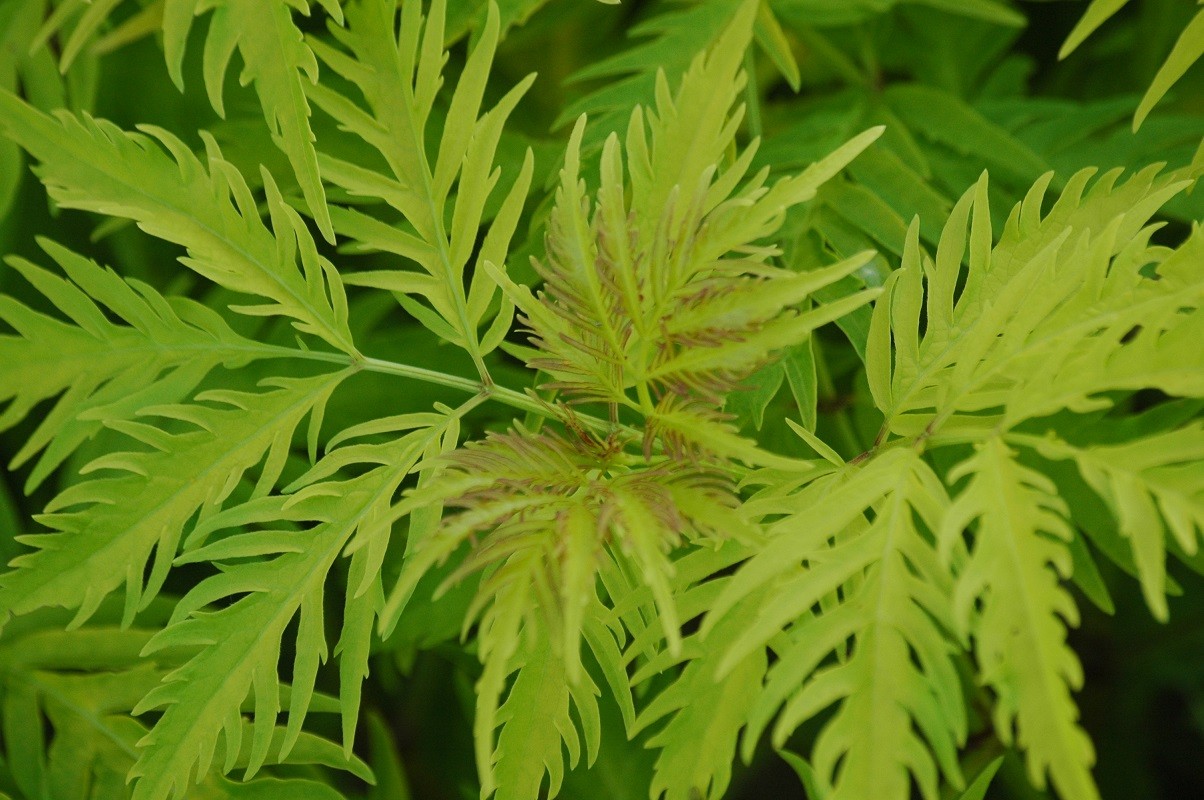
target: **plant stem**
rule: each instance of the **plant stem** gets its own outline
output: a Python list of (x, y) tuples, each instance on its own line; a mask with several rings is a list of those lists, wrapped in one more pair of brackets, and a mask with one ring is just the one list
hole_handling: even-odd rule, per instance
[[(340, 353), (282, 348), (282, 354), (291, 357), (343, 365), (375, 373), (392, 375), (459, 390), (484, 397), (517, 409), (547, 417), (552, 415), (553, 406), (527, 394), (498, 385), (415, 366), (369, 357), (354, 358), (344, 353)], [(583, 425), (596, 432), (608, 433), (616, 427), (609, 422), (589, 415), (575, 414), (575, 418)]]

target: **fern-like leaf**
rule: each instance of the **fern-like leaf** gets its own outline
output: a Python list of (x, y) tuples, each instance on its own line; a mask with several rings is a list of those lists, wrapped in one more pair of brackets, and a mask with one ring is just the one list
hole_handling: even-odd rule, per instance
[[(182, 67), (185, 45), (196, 15), (211, 10), (205, 50), (205, 84), (214, 109), (223, 112), (222, 85), (231, 55), (236, 48), (243, 62), (242, 82), (253, 82), (265, 117), (282, 150), (287, 155), (308, 206), (324, 236), (333, 242), (333, 232), (320, 175), (304, 85), (317, 83), (318, 64), (291, 15), (295, 9), (308, 16), (311, 4), (305, 0), (165, 0), (163, 11), (164, 44), (169, 72), (177, 87), (183, 88)], [(318, 0), (322, 6), (339, 21), (342, 17), (339, 0)]]
[[(535, 584), (556, 593), (541, 605), (549, 626), (564, 633), (552, 638), (571, 665), (576, 659), (583, 622), (581, 617), (606, 551), (641, 576), (651, 590), (670, 647), (676, 650), (681, 640), (669, 582), (673, 569), (666, 552), (686, 539), (705, 537), (724, 539), (746, 528), (732, 510), (735, 500), (731, 487), (717, 474), (692, 465), (667, 463), (632, 470), (618, 457), (611, 461), (547, 433), (494, 436), (450, 456), (448, 469), (434, 491), (416, 493), (406, 504), (416, 508), (437, 500), (465, 510), (450, 517), (424, 541), (410, 543), (414, 550), (389, 601), (386, 622), (396, 620), (421, 576), (479, 533), (488, 533), (488, 542), (467, 557), (454, 578), (504, 562), (514, 550), (542, 550), (547, 563)], [(487, 599), (489, 586), (481, 586), (481, 603)]]
[[(14, 469), (42, 451), (25, 488), (34, 490), (65, 458), (109, 421), (129, 419), (142, 408), (179, 402), (216, 366), (237, 367), (256, 359), (281, 355), (285, 350), (241, 337), (216, 313), (197, 302), (181, 297), (166, 298), (145, 283), (121, 279), (113, 272), (44, 239), (42, 246), (67, 275), (67, 280), (18, 257), (7, 262), (55, 306), (66, 321), (38, 312), (8, 296), (0, 296), (0, 318), (17, 333), (0, 337), (0, 400), (9, 401), (0, 420), (0, 430), (16, 424), (44, 399), (58, 398), (9, 465)], [(114, 314), (123, 324), (113, 324), (104, 311)]]
[(954, 618), (962, 634), (972, 638), (981, 678), (995, 692), (994, 728), (1006, 745), (1014, 742), (1025, 751), (1029, 778), (1040, 789), (1048, 779), (1065, 800), (1097, 800), (1099, 796), (1090, 771), (1095, 755), (1089, 739), (1077, 723), (1078, 713), (1070, 692), (1082, 685), (1082, 668), (1066, 641), (1066, 626), (1077, 624), (1078, 614), (1074, 601), (1058, 580), (1070, 576), (1071, 556), (1066, 544), (1076, 535), (1066, 521), (1066, 507), (1048, 478), (1020, 464), (1000, 438), (989, 438), (978, 446), (975, 454), (952, 471), (950, 480), (969, 479), (965, 487), (956, 497), (939, 532), (942, 550), (949, 552), (962, 542), (963, 532), (976, 521), (969, 559), (960, 571), (953, 599)]
[[(38, 519), (52, 531), (21, 538), (36, 549), (12, 561), (13, 570), (0, 577), (0, 619), (52, 605), (78, 610), (74, 625), (86, 620), (108, 594), (125, 583), (126, 593), (125, 617), (126, 623), (157, 594), (167, 576), (188, 523), (199, 510), (203, 518), (219, 510), (246, 471), (263, 462), (255, 492), (263, 495), (275, 485), (292, 444), (293, 432), (309, 412), (319, 423), (324, 402), (347, 374), (342, 371), (308, 379), (277, 379), (276, 390), (262, 393), (211, 391), (198, 396), (198, 403), (145, 408), (139, 415), (182, 421), (189, 428), (176, 434), (142, 421), (113, 421), (114, 428), (149, 446), (150, 450), (110, 453), (92, 462), (84, 471), (107, 470), (116, 474), (76, 483), (57, 496)], [(154, 554), (149, 574), (145, 567)]]
[[(547, 286), (538, 299), (493, 263), (487, 266), (535, 335), (530, 360), (575, 402), (597, 400), (635, 410), (648, 420), (643, 463), (627, 454), (621, 431), (603, 441), (581, 431), (568, 410), (561, 414), (578, 438), (521, 432), (491, 438), (451, 457), (439, 479), (398, 507), (409, 512), (435, 503), (463, 509), (408, 546), (411, 552), (383, 613), (387, 632), (424, 576), (445, 559), (459, 558), (452, 582), (469, 573), (484, 572), (465, 626), (479, 618), (479, 655), (484, 664), (475, 727), (478, 766), (484, 793), (504, 792), (501, 776), (518, 767), (527, 791), (536, 789), (546, 768), (552, 790), (559, 784), (561, 740), (574, 758), (575, 729), (566, 724), (569, 695), (557, 691), (557, 718), (531, 734), (531, 762), (515, 768), (518, 752), (503, 732), (494, 748), (494, 731), (512, 701), (501, 702), (513, 674), (517, 692), (532, 659), (543, 670), (545, 639), (557, 659), (554, 682), (570, 688), (589, 739), (592, 684), (581, 667), (581, 639), (585, 637), (609, 682), (618, 669), (604, 629), (610, 624), (598, 593), (599, 580), (617, 603), (615, 573), (637, 576), (647, 591), (624, 594), (633, 635), (654, 637), (641, 647), (654, 653), (662, 637), (672, 658), (683, 652), (671, 550), (696, 540), (748, 537), (751, 528), (735, 509), (732, 489), (702, 460), (671, 458), (684, 452), (735, 455), (756, 464), (767, 461), (756, 446), (739, 438), (717, 411), (725, 390), (777, 351), (805, 339), (812, 329), (871, 299), (867, 291), (808, 312), (795, 309), (812, 291), (851, 273), (865, 257), (812, 273), (795, 274), (764, 263), (775, 251), (758, 243), (778, 229), (785, 209), (805, 201), (880, 133), (867, 132), (802, 174), (766, 187), (764, 173), (744, 183), (752, 149), (721, 170), (741, 117), (730, 110), (743, 83), (739, 73), (758, 4), (747, 2), (710, 53), (697, 58), (675, 96), (661, 79), (655, 111), (633, 113), (623, 157), (617, 135), (608, 140), (602, 156), (602, 183), (592, 215), (580, 172), (584, 120), (574, 131), (548, 231), (548, 264), (539, 265)], [(658, 442), (670, 451), (670, 460), (652, 456)]]
[[(400, 218), (395, 225), (347, 208), (335, 211), (335, 226), (361, 250), (381, 250), (417, 263), (422, 271), (371, 271), (350, 277), (355, 283), (393, 291), (418, 320), (440, 335), (468, 351), (483, 372), (482, 356), (499, 344), (510, 324), (513, 308), (507, 304), (497, 311), (497, 287), (482, 267), (487, 262), (503, 264), (519, 221), (532, 177), (533, 161), (530, 153), (506, 194), (478, 251), (477, 242), (487, 203), (501, 177), (494, 163), (504, 124), (532, 82), (534, 75), (517, 84), (491, 109), (482, 113), (481, 107), (500, 33), (498, 6), (490, 1), (486, 22), (454, 89), (435, 155), (427, 156), (428, 123), (443, 80), (445, 0), (435, 0), (425, 18), (418, 2), (403, 4), (397, 29), (397, 0), (379, 0), (349, 7), (347, 29), (331, 27), (343, 50), (315, 40), (311, 43), (322, 60), (359, 90), (368, 108), (322, 85), (311, 87), (313, 100), (345, 128), (376, 149), (389, 167), (387, 177), (371, 167), (323, 155), (323, 174), (350, 194), (384, 201)], [(482, 335), (480, 329), (492, 309), (498, 320)], [(475, 267), (469, 280), (465, 277), (471, 262)]]
[[(1191, 363), (1174, 365), (1183, 348), (1182, 336), (1162, 336), (1167, 328), (1198, 326), (1202, 284), (1199, 275), (1170, 263), (1169, 280), (1151, 280), (1141, 270), (1152, 262), (1168, 261), (1169, 252), (1149, 246), (1150, 218), (1166, 201), (1192, 184), (1182, 175), (1159, 176), (1155, 166), (1118, 185), (1119, 170), (1104, 175), (1087, 190), (1092, 171), (1077, 173), (1047, 214), (1040, 208), (1050, 176), (1037, 183), (1009, 218), (999, 242), (993, 243), (985, 177), (962, 198), (948, 220), (934, 262), (921, 252), (916, 225), (912, 226), (901, 269), (892, 275), (874, 312), (867, 359), (870, 388), (887, 421), (882, 434), (929, 435), (945, 426), (986, 428), (990, 422), (1011, 425), (1065, 408), (1083, 411), (1109, 403), (1097, 395), (1110, 389), (1156, 387), (1176, 391), (1176, 379), (1189, 389), (1193, 384)], [(1111, 362), (1139, 346), (1147, 348), (1165, 345), (1163, 357), (1147, 364), (1146, 379), (1126, 375)], [(969, 259), (963, 288), (958, 289), (968, 237)], [(1131, 332), (1139, 325), (1144, 330), (1132, 347), (1127, 346)], [(918, 335), (922, 311), (925, 331)]]
[[(1042, 378), (1033, 377), (1020, 383), (1006, 410), (1008, 424), (1066, 407), (1082, 409), (1107, 406), (1107, 392), (1155, 389), (1176, 397), (1204, 397), (1204, 352), (1196, 345), (1204, 331), (1204, 275), (1198, 267), (1204, 254), (1204, 233), (1197, 227), (1189, 238), (1172, 251), (1145, 245), (1145, 235), (1132, 242), (1115, 260), (1106, 281), (1095, 275), (1082, 290), (1085, 297), (1077, 304), (1080, 308), (1095, 300), (1079, 314), (1060, 313), (1035, 331), (1034, 338), (1047, 340), (1018, 363), (1041, 363)], [(1149, 270), (1153, 262), (1155, 279), (1139, 277), (1139, 269)], [(1073, 338), (1089, 331), (1094, 335), (1074, 347)], [(1070, 330), (1050, 336), (1062, 326)], [(1016, 370), (1016, 360), (1008, 368)]]
[[(641, 711), (630, 731), (633, 736), (650, 727), (660, 725), (646, 746), (659, 750), (650, 792), (654, 800), (688, 800), (723, 797), (728, 787), (740, 732), (748, 721), (749, 712), (760, 692), (767, 662), (764, 648), (750, 653), (731, 666), (720, 678), (718, 668), (727, 652), (715, 643), (730, 640), (748, 620), (747, 615), (731, 614), (721, 624), (709, 643), (701, 643), (697, 633), (684, 643), (683, 650), (693, 655), (668, 688), (659, 693)], [(636, 676), (636, 681), (651, 675), (664, 658), (651, 660)], [(716, 586), (709, 586), (697, 591), (709, 594)]]
[[(438, 528), (416, 542), (382, 616), (387, 631), (400, 614), (421, 576), (480, 535), (485, 537), (463, 556), (449, 583), (476, 571), (485, 571), (464, 630), (481, 614), (478, 638), (485, 670), (480, 683), (476, 730), (478, 766), (485, 793), (504, 786), (502, 775), (522, 768), (511, 761), (523, 757), (503, 736), (493, 750), (493, 731), (508, 713), (500, 703), (507, 678), (517, 670), (520, 688), (524, 669), (550, 670), (553, 654), (558, 677), (572, 691), (579, 713), (586, 715), (594, 690), (580, 659), (584, 639), (615, 690), (615, 671), (623, 669), (607, 629), (611, 622), (598, 597), (599, 577), (611, 570), (636, 576), (647, 591), (641, 603), (657, 621), (655, 634), (674, 654), (681, 650), (680, 618), (674, 599), (675, 568), (668, 554), (677, 545), (704, 537), (717, 540), (739, 535), (749, 528), (735, 512), (732, 490), (723, 480), (688, 464), (630, 468), (621, 455), (604, 456), (603, 451), (574, 448), (569, 442), (546, 433), (496, 436), (449, 456), (446, 469), (430, 490), (416, 492), (402, 507), (422, 508), (435, 501), (464, 510), (449, 515)], [(559, 783), (560, 757), (548, 768), (553, 787)]]
[[(168, 72), (175, 85), (183, 91), (183, 63), (187, 39), (198, 16), (211, 12), (205, 44), (204, 81), (213, 109), (224, 116), (223, 82), (235, 49), (243, 61), (242, 83), (253, 83), (270, 130), (288, 159), (309, 208), (324, 236), (333, 242), (333, 233), (316, 155), (304, 85), (318, 80), (318, 65), (293, 18), (294, 10), (308, 17), (312, 4), (307, 0), (217, 0), (160, 0), (124, 22), (105, 39), (122, 43), (130, 36), (144, 35), (151, 26), (161, 27)], [(103, 25), (123, 0), (64, 0), (51, 12), (34, 42), (38, 48), (55, 34), (66, 30), (58, 67), (65, 73), (88, 44), (103, 52), (113, 46), (106, 41), (94, 42)], [(339, 0), (317, 0), (319, 4), (340, 23), (343, 17)]]
[[(244, 765), (249, 778), (271, 758), (285, 758), (299, 740), (320, 664), (328, 658), (324, 618), (327, 576), (354, 537), (379, 544), (354, 548), (350, 570), (357, 581), (348, 588), (344, 635), (338, 645), (345, 662), (341, 706), (344, 717), (345, 747), (349, 750), (359, 703), (359, 684), (366, 670), (367, 646), (355, 631), (371, 631), (380, 602), (379, 568), (394, 520), (394, 494), (433, 442), (458, 435), (457, 414), (416, 414), (391, 421), (392, 430), (406, 433), (384, 444), (354, 444), (335, 449), (301, 478), (294, 493), (253, 499), (209, 518), (190, 538), (180, 562), (218, 562), (222, 572), (199, 583), (177, 604), (170, 624), (148, 644), (149, 653), (179, 647), (200, 647), (200, 651), (140, 702), (137, 712), (164, 707), (163, 714), (146, 738), (133, 775), (139, 778), (133, 800), (162, 800), (186, 796), (191, 783), (206, 776), (222, 738), (226, 757), (220, 768), (226, 773), (238, 765), (235, 757), (242, 749), (243, 729), (240, 710), (249, 692), (254, 696), (250, 749)], [(286, 629), (298, 618), (287, 726), (279, 737), (275, 722), (281, 709), (278, 669)], [(371, 467), (356, 478), (332, 480), (337, 470), (353, 464)], [(373, 428), (349, 429), (341, 440), (386, 429), (379, 423)], [(215, 538), (218, 532), (249, 527), (248, 531)], [(289, 523), (311, 523), (308, 529), (291, 531)], [(367, 626), (358, 616), (367, 613)]]
[(188, 248), (183, 263), (203, 276), (234, 291), (267, 299), (267, 304), (235, 307), (244, 314), (288, 316), (300, 331), (317, 336), (346, 353), (356, 353), (347, 321), (347, 306), (342, 283), (332, 264), (318, 253), (314, 241), (299, 215), (286, 205), (267, 171), (263, 173), (272, 227), (265, 226), (245, 180), (222, 156), (214, 140), (204, 133), (208, 164), (204, 166), (178, 138), (159, 128), (143, 127), (143, 134), (125, 132), (106, 121), (59, 112), (57, 119), (40, 112), (8, 93), (0, 92), (0, 130), (42, 162), (37, 170), (54, 200), (64, 208), (77, 208), (133, 220), (147, 233)]
[[(88, 625), (75, 631), (60, 630), (67, 619), (59, 611), (47, 610), (31, 614), (9, 628), (0, 649), (0, 712), (7, 765), (18, 788), (29, 798), (53, 797), (57, 800), (128, 800), (133, 790), (126, 778), (138, 755), (137, 743), (146, 735), (146, 728), (129, 713), (186, 653), (182, 650), (143, 659), (140, 653), (157, 629), (166, 619), (170, 604), (159, 601), (140, 621), (140, 628), (120, 628), (121, 604), (106, 603)], [(266, 778), (243, 784), (208, 775), (198, 790), (202, 796), (216, 800), (298, 796), (321, 798), (334, 795), (315, 794), (315, 782), (297, 778)], [(372, 775), (360, 759), (346, 757), (335, 744), (308, 734), (285, 760), (290, 766), (343, 768), (367, 780)], [(322, 697), (314, 704), (322, 711), (338, 710), (331, 699)], [(237, 754), (237, 761), (246, 764), (247, 752)]]
[(1108, 505), (1117, 519), (1120, 532), (1130, 542), (1147, 601), (1155, 616), (1164, 621), (1168, 616), (1165, 558), (1168, 546), (1175, 545), (1189, 555), (1198, 552), (1200, 534), (1204, 532), (1204, 485), (1196, 465), (1204, 455), (1204, 425), (1194, 425), (1115, 445), (1078, 446), (1054, 437), (1039, 437), (1016, 434), (1009, 436), (1009, 442), (1034, 448), (1045, 458), (1074, 461), (1085, 480)]
[[(774, 733), (774, 746), (781, 747), (796, 727), (836, 702), (840, 705), (820, 733), (812, 758), (819, 780), (832, 787), (831, 798), (904, 800), (910, 796), (912, 777), (927, 800), (938, 798), (938, 765), (953, 786), (963, 785), (955, 752), (966, 735), (966, 720), (951, 650), (950, 581), (930, 537), (939, 526), (949, 504), (939, 480), (912, 451), (898, 450), (881, 455), (834, 486), (839, 474), (813, 484), (781, 507), (795, 510), (768, 529), (769, 542), (740, 569), (715, 602), (704, 625), (708, 646), (726, 649), (720, 675), (754, 653), (761, 653), (784, 629), (788, 635), (764, 691), (752, 709), (746, 756), (771, 717), (783, 708)], [(740, 616), (741, 623), (722, 631), (725, 614), (766, 585), (773, 587), (768, 596)], [(836, 663), (825, 663), (852, 641), (852, 654)], [(863, 512), (873, 508), (873, 520), (868, 522)]]
[[(514, 679), (504, 702), (497, 710), (496, 716), (478, 720), (478, 741), (492, 742), (494, 732), (483, 730), (491, 721), (500, 727), (495, 748), (489, 758), (492, 768), (482, 782), (482, 797), (492, 794), (496, 800), (524, 800), (539, 796), (545, 772), (547, 776), (547, 797), (555, 797), (559, 792), (564, 770), (563, 748), (567, 750), (570, 767), (582, 760), (581, 737), (585, 740), (586, 764), (592, 764), (597, 755), (600, 742), (600, 719), (596, 698), (597, 690), (587, 677), (571, 684), (552, 643), (534, 627), (518, 632), (523, 641), (506, 668), (515, 670)], [(578, 724), (569, 712), (575, 708), (583, 733), (578, 734)], [(490, 687), (483, 677), (481, 689), (488, 691)], [(515, 586), (518, 593), (526, 587)]]
[[(866, 254), (816, 272), (797, 274), (764, 263), (776, 251), (759, 243), (779, 228), (785, 210), (807, 200), (880, 134), (880, 129), (866, 132), (801, 174), (767, 187), (764, 171), (740, 188), (756, 148), (749, 148), (724, 170), (718, 167), (733, 142), (741, 114), (730, 112), (743, 82), (739, 70), (751, 33), (756, 3), (744, 3), (712, 51), (696, 59), (674, 96), (661, 78), (655, 111), (635, 110), (623, 147), (613, 134), (603, 147), (601, 183), (592, 215), (581, 174), (581, 147), (586, 121), (580, 120), (572, 136), (548, 232), (548, 263), (538, 265), (546, 287), (539, 297), (493, 270), (520, 311), (539, 351), (529, 363), (552, 377), (548, 387), (566, 391), (571, 401), (599, 401), (632, 409), (700, 449), (707, 449), (707, 436), (690, 436), (690, 430), (714, 432), (712, 445), (735, 437), (705, 413), (705, 405), (718, 406), (726, 392), (773, 353), (804, 340), (812, 330), (869, 301), (876, 292), (861, 292), (806, 312), (795, 308), (817, 290), (853, 272), (869, 258)], [(692, 409), (690, 426), (678, 424), (685, 407)]]

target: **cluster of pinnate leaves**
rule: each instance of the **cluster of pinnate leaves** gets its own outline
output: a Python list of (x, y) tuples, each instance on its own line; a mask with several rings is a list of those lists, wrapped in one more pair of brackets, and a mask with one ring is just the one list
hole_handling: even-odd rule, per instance
[[(757, 56), (799, 89), (792, 35), (851, 70), (822, 30), (908, 3), (701, 1), (642, 26), (643, 42), (580, 73), (605, 84), (563, 110), (573, 130), (550, 171), (514, 131), (513, 113), (534, 80), (490, 77), (501, 39), (545, 2), (470, 3), (320, 0), (327, 30), (301, 33), (305, 1), (146, 2), (114, 22), (118, 0), (0, 1), (0, 78), (25, 95), (0, 90), (6, 204), (24, 150), (54, 204), (128, 222), (178, 249), (179, 263), (219, 290), (125, 276), (48, 239), (41, 259), (9, 258), (26, 287), (0, 297), (0, 429), (19, 429), (10, 469), (26, 468), (26, 492), (49, 498), (0, 581), (1, 798), (334, 798), (355, 796), (357, 776), (375, 799), (407, 796), (386, 724), (359, 725), (369, 667), (448, 638), (446, 614), (476, 660), (474, 744), (481, 797), (520, 800), (557, 795), (568, 766), (590, 765), (617, 733), (653, 749), (652, 798), (722, 797), (737, 758), (752, 759), (765, 734), (798, 770), (813, 800), (981, 797), (997, 766), (971, 746), (985, 737), (1022, 754), (1029, 781), (1067, 800), (1097, 799), (1093, 749), (1072, 698), (1084, 676), (1066, 635), (1079, 618), (1071, 583), (1094, 602), (1110, 603), (1093, 558), (1100, 553), (1137, 576), (1152, 614), (1167, 617), (1168, 553), (1192, 563), (1204, 525), (1204, 232), (1162, 237), (1162, 218), (1192, 219), (1182, 200), (1198, 176), (1193, 166), (1040, 173), (1049, 158), (951, 96), (919, 84), (888, 87), (867, 111), (855, 86), (818, 111), (855, 128), (813, 159), (745, 134), (762, 130)], [(179, 86), (194, 15), (208, 14), (201, 66), (210, 104), (221, 114), (226, 68), (237, 51), (286, 170), (242, 170), (204, 130), (192, 144), (160, 126), (128, 131), (83, 112), (43, 112), (82, 92), (46, 70), (52, 40), (62, 69), (161, 28), (169, 75)], [(857, 401), (878, 434), (863, 452), (849, 452), (820, 422), (816, 396), (833, 340), (858, 361)], [(908, 154), (950, 166), (962, 135), (1004, 168), (945, 203), (965, 164), (925, 177)], [(1204, 48), (1201, 15), (1186, 29), (1138, 112), (1139, 123)], [(373, 328), (397, 301), (409, 360), (373, 358)], [(1015, 25), (1017, 12), (999, 0), (926, 3), (992, 25)], [(1125, 4), (1096, 0), (1066, 47), (1071, 49)], [(345, 410), (369, 373), (397, 387)], [(788, 751), (802, 725), (818, 732), (805, 759)], [(420, 383), (437, 390), (421, 408), (397, 399)], [(453, 80), (446, 47), (472, 34)], [(341, 719), (342, 744), (330, 739), (327, 712)], [(1017, 204), (1006, 202), (1017, 180), (1032, 184)]]

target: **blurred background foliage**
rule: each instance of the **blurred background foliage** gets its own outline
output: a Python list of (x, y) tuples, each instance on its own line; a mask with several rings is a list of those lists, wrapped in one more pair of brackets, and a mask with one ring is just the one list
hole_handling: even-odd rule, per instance
[[(801, 268), (871, 247), (885, 254), (860, 277), (879, 283), (901, 251), (907, 224), (918, 214), (924, 239), (934, 245), (954, 200), (988, 168), (994, 209), (1009, 209), (1042, 173), (1055, 171), (1054, 187), (1079, 168), (1190, 163), (1204, 137), (1204, 67), (1192, 67), (1134, 133), (1132, 120), (1139, 101), (1199, 6), (1190, 0), (1133, 0), (1063, 60), (1058, 53), (1087, 6), (1073, 0), (767, 0), (757, 25), (757, 50), (748, 62), (746, 134), (763, 138), (757, 161), (775, 171), (794, 171), (870, 125), (886, 124), (887, 134), (789, 224), (786, 258)], [(588, 141), (597, 144), (653, 95), (658, 68), (673, 80), (718, 34), (737, 8), (734, 0), (624, 0), (620, 6), (579, 0), (499, 0), (506, 34), (495, 69), (498, 88), (534, 71), (540, 74), (503, 140), (500, 161), (513, 170), (529, 145), (536, 155), (536, 186), (550, 187), (572, 119), (590, 114)], [(224, 119), (215, 113), (200, 90), (181, 93), (169, 78), (155, 30), (161, 1), (0, 0), (0, 87), (17, 89), (40, 108), (80, 108), (129, 128), (142, 123), (163, 126), (199, 149), (198, 128), (212, 131), (229, 158), (251, 176), (261, 162), (296, 196), (288, 163), (268, 137), (254, 90), (239, 85), (237, 69), (226, 76)], [(1119, 595), (1097, 607), (1083, 598), (1084, 620), (1071, 642), (1084, 662), (1083, 721), (1098, 747), (1097, 780), (1108, 800), (1204, 797), (1204, 579), (1172, 562), (1183, 595), (1172, 602), (1169, 625), (1154, 623), (1132, 580), (1107, 581)], [(397, 631), (364, 692), (373, 714), (366, 749), (381, 781), (371, 798), (469, 798), (477, 792), (470, 740), (475, 659), (454, 641), (470, 585), (434, 603), (422, 624)], [(176, 268), (173, 247), (79, 212), (55, 212), (14, 145), (0, 141), (0, 252), (37, 257), (36, 237), (44, 234), (161, 289), (198, 294), (215, 307), (223, 299)], [(602, 725), (608, 736), (595, 766), (566, 776), (562, 798), (636, 800), (646, 796), (653, 758), (638, 741), (626, 742), (620, 724)], [(859, 365), (821, 337), (793, 357), (815, 360), (819, 378), (820, 433), (850, 456), (860, 452), (863, 425), (844, 409)], [(416, 327), (376, 295), (354, 309), (361, 341), (382, 358), (397, 353), (471, 376), (472, 364), (409, 346)], [(790, 765), (763, 749), (749, 766), (738, 765), (729, 798), (800, 798), (802, 794)], [(345, 428), (364, 410), (389, 405), (392, 413), (428, 407), (438, 396), (417, 387), (401, 398), (387, 380), (363, 375), (350, 402), (335, 401), (327, 414)], [(61, 483), (23, 498), (20, 486), (0, 484), (0, 530), (15, 532)], [(446, 33), (451, 43), (473, 38), (484, 16), (483, 0), (452, 0)], [(1204, 192), (1174, 200), (1161, 235), (1178, 241), (1192, 220), (1204, 218)], [(1038, 798), (1010, 755), (986, 796), (994, 800)], [(193, 28), (184, 66), (184, 85), (199, 88), (205, 24)], [(327, 153), (358, 145), (317, 112), (312, 124)], [(1002, 752), (996, 741), (973, 742), (971, 775)], [(524, 254), (540, 246), (544, 203), (530, 210)], [(36, 305), (38, 300), (1, 268), (0, 288)], [(780, 364), (755, 378), (772, 396), (785, 379)], [(371, 257), (331, 253), (342, 270), (371, 266)], [(23, 428), (0, 436), (0, 449), (10, 456), (29, 431)], [(302, 27), (313, 35), (324, 31), (329, 20), (317, 9)], [(808, 752), (815, 725), (800, 731), (790, 750)], [(738, 411), (749, 425), (759, 425), (756, 401)], [(6, 561), (17, 547), (7, 536), (0, 543)], [(72, 461), (83, 464), (97, 450), (86, 447)], [(283, 327), (255, 335), (289, 337)], [(865, 326), (868, 312), (843, 324)]]

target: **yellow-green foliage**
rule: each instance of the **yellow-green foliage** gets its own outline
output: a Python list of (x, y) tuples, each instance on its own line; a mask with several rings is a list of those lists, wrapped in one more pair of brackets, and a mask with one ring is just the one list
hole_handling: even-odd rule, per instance
[[(30, 498), (0, 505), (8, 569), (0, 577), (0, 796), (29, 800), (398, 798), (409, 791), (389, 730), (432, 740), (457, 725), (475, 760), (440, 785), (476, 778), (482, 798), (586, 797), (720, 798), (767, 740), (796, 768), (812, 800), (981, 799), (1004, 750), (1017, 754), (1017, 775), (1065, 800), (1096, 800), (1095, 751), (1075, 703), (1085, 672), (1068, 641), (1083, 597), (1112, 608), (1098, 555), (1136, 576), (1151, 614), (1165, 622), (1178, 586), (1167, 554), (1195, 565), (1204, 521), (1204, 244), (1191, 159), (1074, 162), (1050, 143), (1101, 106), (1021, 108), (1047, 126), (1025, 138), (989, 100), (1011, 79), (1003, 66), (980, 98), (957, 87), (964, 76), (894, 82), (899, 50), (874, 38), (874, 25), (949, 26), (949, 58), (983, 70), (953, 39), (1015, 29), (1025, 17), (1004, 0), (714, 0), (678, 5), (632, 29), (638, 43), (580, 65), (571, 99), (543, 92), (514, 51), (545, 14), (583, 47), (604, 10), (579, 0), (489, 2), (0, 0), (0, 206), (38, 204), (15, 177), (26, 154), (54, 209), (92, 214), (116, 269), (47, 237), (9, 257), (0, 302), (0, 441)], [(138, 64), (193, 96), (196, 71), (208, 97), (195, 130), (145, 124), (132, 131), (88, 113), (99, 58), (156, 32), (167, 63)], [(475, 710), (421, 714), (405, 690), (433, 651)], [(1186, 29), (1135, 111), (1139, 125), (1204, 50), (1204, 11)], [(1096, 0), (1064, 46), (1067, 55), (1126, 3)], [(523, 109), (537, 101), (563, 132), (546, 137)], [(772, 103), (764, 83), (824, 101)], [(861, 55), (843, 50), (849, 30), (861, 37)], [(225, 79), (236, 54), (243, 91)], [(380, 713), (367, 734), (360, 708)]]

